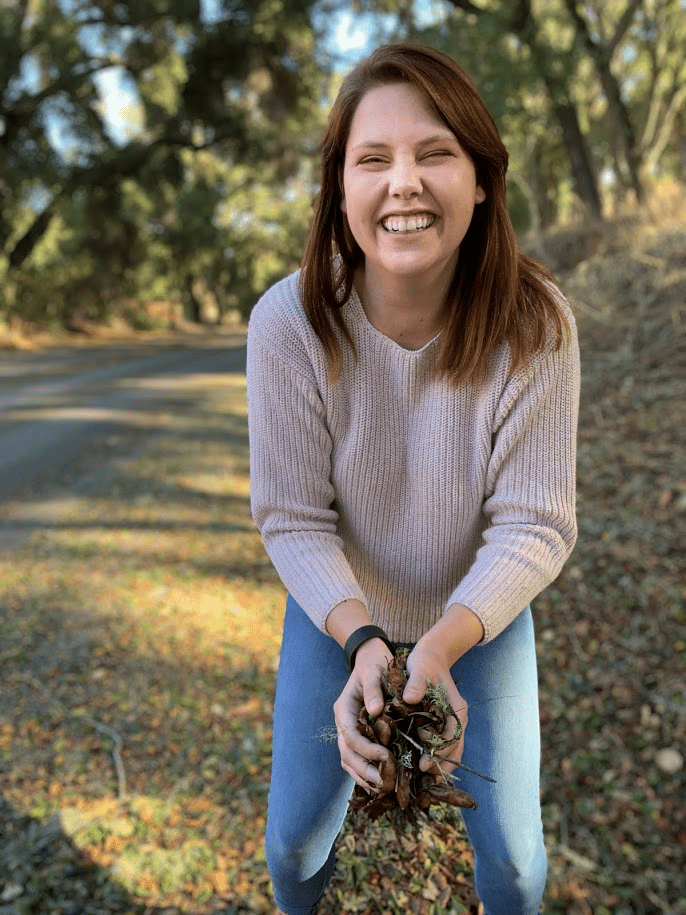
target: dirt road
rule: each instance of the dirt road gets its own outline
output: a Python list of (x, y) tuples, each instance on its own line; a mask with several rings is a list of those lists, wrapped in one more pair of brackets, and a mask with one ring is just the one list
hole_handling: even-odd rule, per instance
[(0, 550), (12, 546), (23, 533), (49, 520), (73, 498), (102, 483), (118, 459), (134, 451), (153, 436), (160, 434), (177, 413), (192, 411), (223, 376), (245, 372), (244, 335), (218, 333), (75, 347), (50, 348), (35, 352), (0, 352)]

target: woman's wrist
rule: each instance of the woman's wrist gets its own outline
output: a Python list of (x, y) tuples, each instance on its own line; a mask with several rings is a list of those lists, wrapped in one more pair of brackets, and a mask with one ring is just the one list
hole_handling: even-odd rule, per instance
[[(475, 645), (482, 641), (484, 636), (484, 628), (478, 616), (466, 606), (459, 604), (453, 604), (445, 612), (436, 624), (420, 639), (418, 644), (423, 648), (443, 658), (448, 669), (464, 654)], [(349, 637), (361, 627), (373, 625), (367, 610), (360, 600), (350, 599), (335, 606), (328, 615), (325, 626), (326, 630), (344, 650)]]
[(372, 623), (366, 608), (359, 600), (351, 599), (335, 606), (327, 617), (325, 627), (328, 634), (334, 638), (345, 651), (348, 668), (351, 673), (354, 666), (355, 657), (359, 649), (371, 642), (377, 642), (380, 650), (387, 650), (392, 655), (395, 649), (384, 631)]
[(342, 602), (334, 607), (327, 616), (325, 626), (327, 633), (337, 641), (343, 649), (352, 633), (364, 626), (373, 625), (367, 610), (360, 600), (351, 599)]
[(353, 671), (357, 652), (363, 645), (372, 640), (380, 640), (388, 649), (391, 655), (395, 654), (395, 647), (386, 634), (381, 628), (374, 625), (365, 625), (353, 631), (347, 640), (345, 646), (346, 661), (349, 673)]
[(418, 645), (423, 649), (442, 658), (448, 669), (469, 650), (483, 640), (485, 632), (482, 622), (472, 610), (462, 604), (453, 604), (445, 612), (439, 621), (419, 640)]

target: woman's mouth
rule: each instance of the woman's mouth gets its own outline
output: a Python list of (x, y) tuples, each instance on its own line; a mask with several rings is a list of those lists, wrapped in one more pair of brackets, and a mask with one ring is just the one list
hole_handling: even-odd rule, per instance
[(436, 217), (432, 214), (417, 214), (405, 217), (399, 216), (388, 216), (382, 220), (382, 225), (385, 230), (391, 233), (397, 233), (422, 231), (430, 227), (435, 221)]

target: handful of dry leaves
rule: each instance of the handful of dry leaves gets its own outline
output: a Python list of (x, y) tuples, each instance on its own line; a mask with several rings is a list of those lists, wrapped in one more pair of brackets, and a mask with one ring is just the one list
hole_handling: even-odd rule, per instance
[[(383, 745), (392, 751), (388, 761), (379, 763), (379, 774), (383, 783), (380, 793), (369, 792), (356, 784), (350, 804), (353, 809), (361, 811), (373, 820), (385, 812), (398, 808), (409, 812), (417, 809), (426, 810), (433, 804), (446, 803), (457, 807), (476, 808), (477, 804), (472, 796), (455, 788), (447, 775), (443, 782), (436, 782), (435, 776), (419, 770), (419, 761), (423, 754), (433, 755), (440, 759), (445, 750), (461, 738), (462, 728), (443, 688), (428, 685), (424, 699), (415, 706), (404, 702), (402, 697), (407, 680), (406, 663), (407, 652), (400, 650), (389, 664), (382, 678), (385, 705), (383, 713), (375, 718), (370, 717), (365, 707), (360, 710), (357, 727), (359, 732), (372, 741)], [(446, 739), (442, 736), (447, 720), (451, 715), (457, 719), (457, 727), (453, 739)]]

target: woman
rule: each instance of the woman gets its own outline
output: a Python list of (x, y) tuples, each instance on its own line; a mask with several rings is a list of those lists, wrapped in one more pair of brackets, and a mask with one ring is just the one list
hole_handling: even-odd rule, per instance
[[(450, 756), (497, 779), (494, 785), (460, 769), (459, 786), (473, 795), (480, 806), (463, 817), (475, 852), (475, 883), (487, 915), (538, 913), (547, 873), (539, 797), (539, 734), (535, 648), (529, 603), (559, 572), (575, 543), (575, 448), (579, 369), (573, 317), (545, 270), (518, 252), (504, 199), (507, 155), (492, 120), (465, 74), (449, 57), (429, 48), (395, 45), (378, 50), (348, 75), (334, 104), (323, 146), (321, 190), (302, 270), (273, 287), (253, 309), (248, 336), (248, 377), (253, 515), (288, 594), (274, 716), (273, 761), (266, 843), (276, 902), (285, 915), (312, 914), (334, 870), (334, 844), (355, 782), (373, 791), (379, 784), (377, 764), (388, 751), (357, 734), (354, 721), (363, 702), (372, 715), (382, 708), (380, 677), (396, 644), (410, 645), (405, 701), (419, 703), (429, 682), (443, 685), (464, 727), (471, 722)], [(336, 721), (338, 746), (316, 738)], [(436, 765), (423, 757), (421, 769)]]

